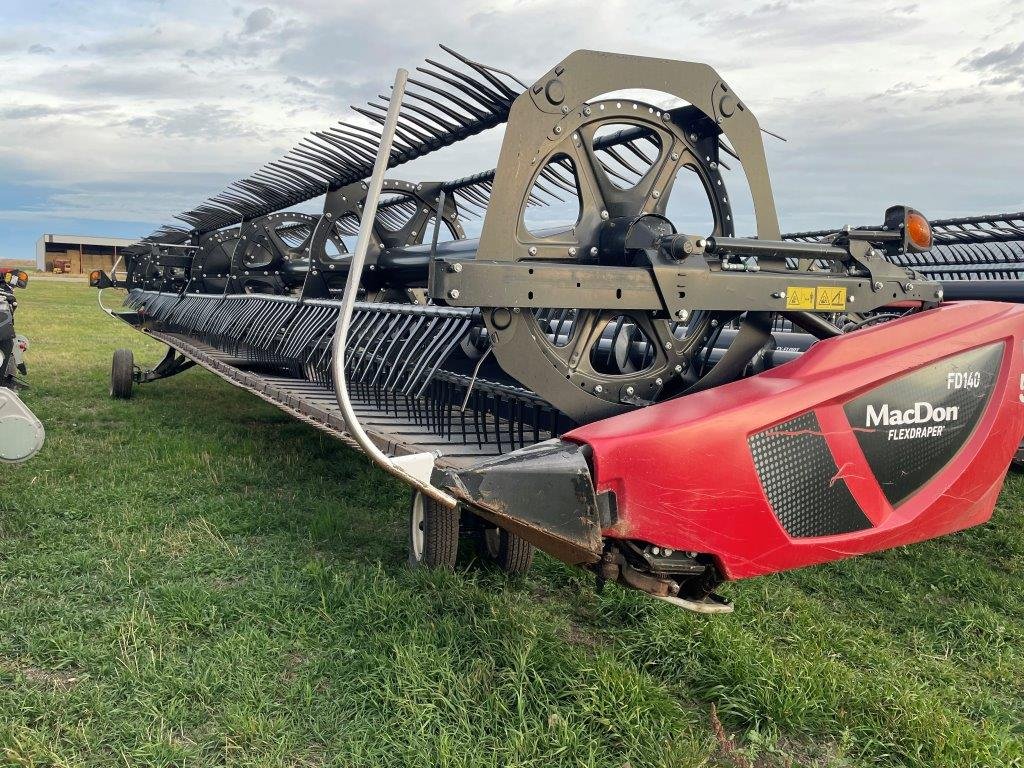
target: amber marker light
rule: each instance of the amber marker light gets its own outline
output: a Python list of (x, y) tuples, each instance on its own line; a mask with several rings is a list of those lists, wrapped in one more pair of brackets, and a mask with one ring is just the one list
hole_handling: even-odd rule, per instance
[(931, 248), (933, 240), (932, 230), (929, 222), (921, 213), (912, 210), (907, 213), (905, 225), (907, 238), (910, 244), (915, 248), (923, 251)]

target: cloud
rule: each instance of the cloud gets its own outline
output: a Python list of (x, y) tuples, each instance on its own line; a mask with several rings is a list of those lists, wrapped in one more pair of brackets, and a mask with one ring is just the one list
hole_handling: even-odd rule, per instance
[(49, 55), (54, 53), (55, 49), (51, 47), (43, 45), (39, 43), (34, 43), (28, 47), (27, 52), (34, 55)]
[[(789, 137), (787, 145), (767, 139), (770, 167), (784, 229), (873, 221), (888, 203), (903, 199), (931, 213), (965, 214), (1022, 205), (1018, 178), (1024, 173), (1024, 42), (1024, 17), (1009, 14), (1003, 0), (939, 1), (918, 7), (903, 0), (868, 0), (854, 4), (837, 0), (651, 0), (647, 2), (567, 0), (296, 0), (288, 2), (183, 0), (137, 3), (94, 0), (90, 4), (34, 4), (0, 30), (4, 92), (0, 112), (0, 216), (33, 222), (44, 232), (49, 216), (94, 222), (99, 235), (114, 221), (139, 221), (140, 234), (282, 154), (305, 134), (350, 116), (346, 106), (384, 94), (397, 66), (413, 67), (425, 57), (439, 58), (436, 40), (531, 81), (576, 47), (708, 62), (718, 69), (766, 127)], [(450, 178), (494, 167), (501, 138), (500, 128), (400, 168), (408, 178)], [(750, 216), (738, 210), (739, 230), (748, 233)], [(99, 13), (105, 19), (101, 29), (91, 22)]]
[(1014, 44), (1008, 44), (997, 49), (962, 59), (961, 64), (965, 70), (982, 73), (986, 76), (982, 83), (990, 85), (1000, 85), (1015, 84), (1024, 86), (1024, 41)]
[(38, 120), (52, 118), (64, 119), (70, 116), (103, 114), (111, 112), (111, 106), (103, 104), (63, 104), (59, 105), (34, 103), (28, 104), (13, 105), (0, 107), (0, 121), (17, 121)]
[(132, 59), (138, 57), (151, 57), (158, 54), (165, 55), (182, 51), (193, 44), (195, 31), (189, 24), (178, 23), (170, 25), (159, 25), (107, 31), (100, 39), (78, 45), (77, 50), (105, 60)]
[(243, 33), (248, 34), (255, 34), (268, 28), (272, 23), (275, 17), (274, 11), (268, 7), (262, 7), (253, 11), (246, 17), (243, 28)]
[(209, 104), (199, 104), (193, 106), (159, 110), (151, 115), (133, 117), (118, 123), (140, 133), (150, 136), (160, 135), (172, 138), (187, 138), (245, 140), (268, 133), (266, 129), (261, 132), (255, 125), (246, 121), (233, 110)]

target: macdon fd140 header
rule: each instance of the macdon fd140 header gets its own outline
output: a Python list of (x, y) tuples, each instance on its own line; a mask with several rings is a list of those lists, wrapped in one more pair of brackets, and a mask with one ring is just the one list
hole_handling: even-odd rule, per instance
[[(179, 217), (187, 226), (166, 226), (125, 251), (124, 275), (93, 273), (94, 286), (128, 288), (124, 307), (111, 313), (168, 346), (166, 358), (152, 370), (137, 369), (129, 350), (115, 352), (111, 394), (128, 398), (134, 386), (199, 365), (360, 449), (415, 489), (409, 515), (410, 562), (450, 568), (465, 537), (512, 573), (528, 568), (534, 546), (598, 575), (694, 610), (720, 613), (732, 605), (716, 593), (721, 582), (820, 563), (931, 538), (986, 521), (1024, 430), (1024, 308), (992, 301), (944, 302), (942, 285), (907, 265), (909, 256), (929, 252), (934, 236), (926, 217), (906, 206), (891, 206), (877, 227), (844, 229), (808, 243), (781, 238), (758, 122), (745, 102), (710, 66), (579, 50), (530, 85), (445, 48), (446, 57), (397, 76), (392, 96), (356, 109), (362, 117), (313, 134), (284, 156)], [(408, 181), (385, 177), (390, 168), (507, 122), (496, 168), (450, 181)], [(756, 238), (737, 237), (722, 168), (742, 169), (755, 208)], [(779, 323), (817, 339), (801, 357), (768, 370), (759, 361)], [(712, 230), (690, 233), (669, 215), (674, 191), (695, 187)], [(665, 108), (618, 95), (652, 91), (680, 106)], [(321, 216), (286, 210), (326, 192)], [(465, 238), (463, 222), (483, 215), (480, 238)], [(547, 219), (568, 207), (570, 222), (555, 227)]]

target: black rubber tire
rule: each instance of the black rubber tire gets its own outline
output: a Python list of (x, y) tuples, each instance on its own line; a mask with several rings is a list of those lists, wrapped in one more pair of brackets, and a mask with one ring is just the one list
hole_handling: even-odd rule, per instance
[(458, 554), (460, 526), (460, 513), (458, 509), (451, 509), (442, 505), (414, 490), (410, 504), (408, 540), (408, 562), (412, 568), (424, 568), (454, 570)]
[(110, 397), (117, 399), (131, 399), (132, 391), (134, 380), (134, 363), (132, 350), (127, 349), (118, 349), (114, 352), (112, 364), (110, 384)]
[(522, 538), (501, 528), (486, 528), (481, 534), (481, 551), (483, 556), (492, 561), (499, 568), (510, 576), (518, 576), (525, 575), (531, 567), (534, 555), (534, 547)]

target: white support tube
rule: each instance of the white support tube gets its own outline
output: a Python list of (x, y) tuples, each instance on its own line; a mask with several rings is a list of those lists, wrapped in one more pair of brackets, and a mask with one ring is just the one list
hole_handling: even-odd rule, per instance
[[(102, 299), (103, 291), (106, 289), (100, 288), (97, 293), (97, 298), (100, 309), (109, 315), (113, 317), (113, 311), (107, 308), (103, 303)], [(119, 254), (112, 267), (110, 276), (111, 280), (116, 280), (116, 270), (123, 257)]]
[(353, 311), (361, 279), (361, 275), (372, 235), (381, 190), (389, 159), (408, 74), (406, 70), (398, 69), (385, 121), (382, 128), (380, 143), (363, 208), (357, 242), (351, 257), (345, 288), (335, 330), (332, 347), (332, 371), (336, 397), (349, 434), (372, 460), (382, 468), (407, 483), (426, 496), (447, 507), (454, 508), (458, 502), (454, 497), (431, 484), (430, 477), (434, 457), (430, 454), (417, 454), (394, 459), (383, 453), (369, 437), (359, 423), (350, 400), (345, 374), (345, 349)]

